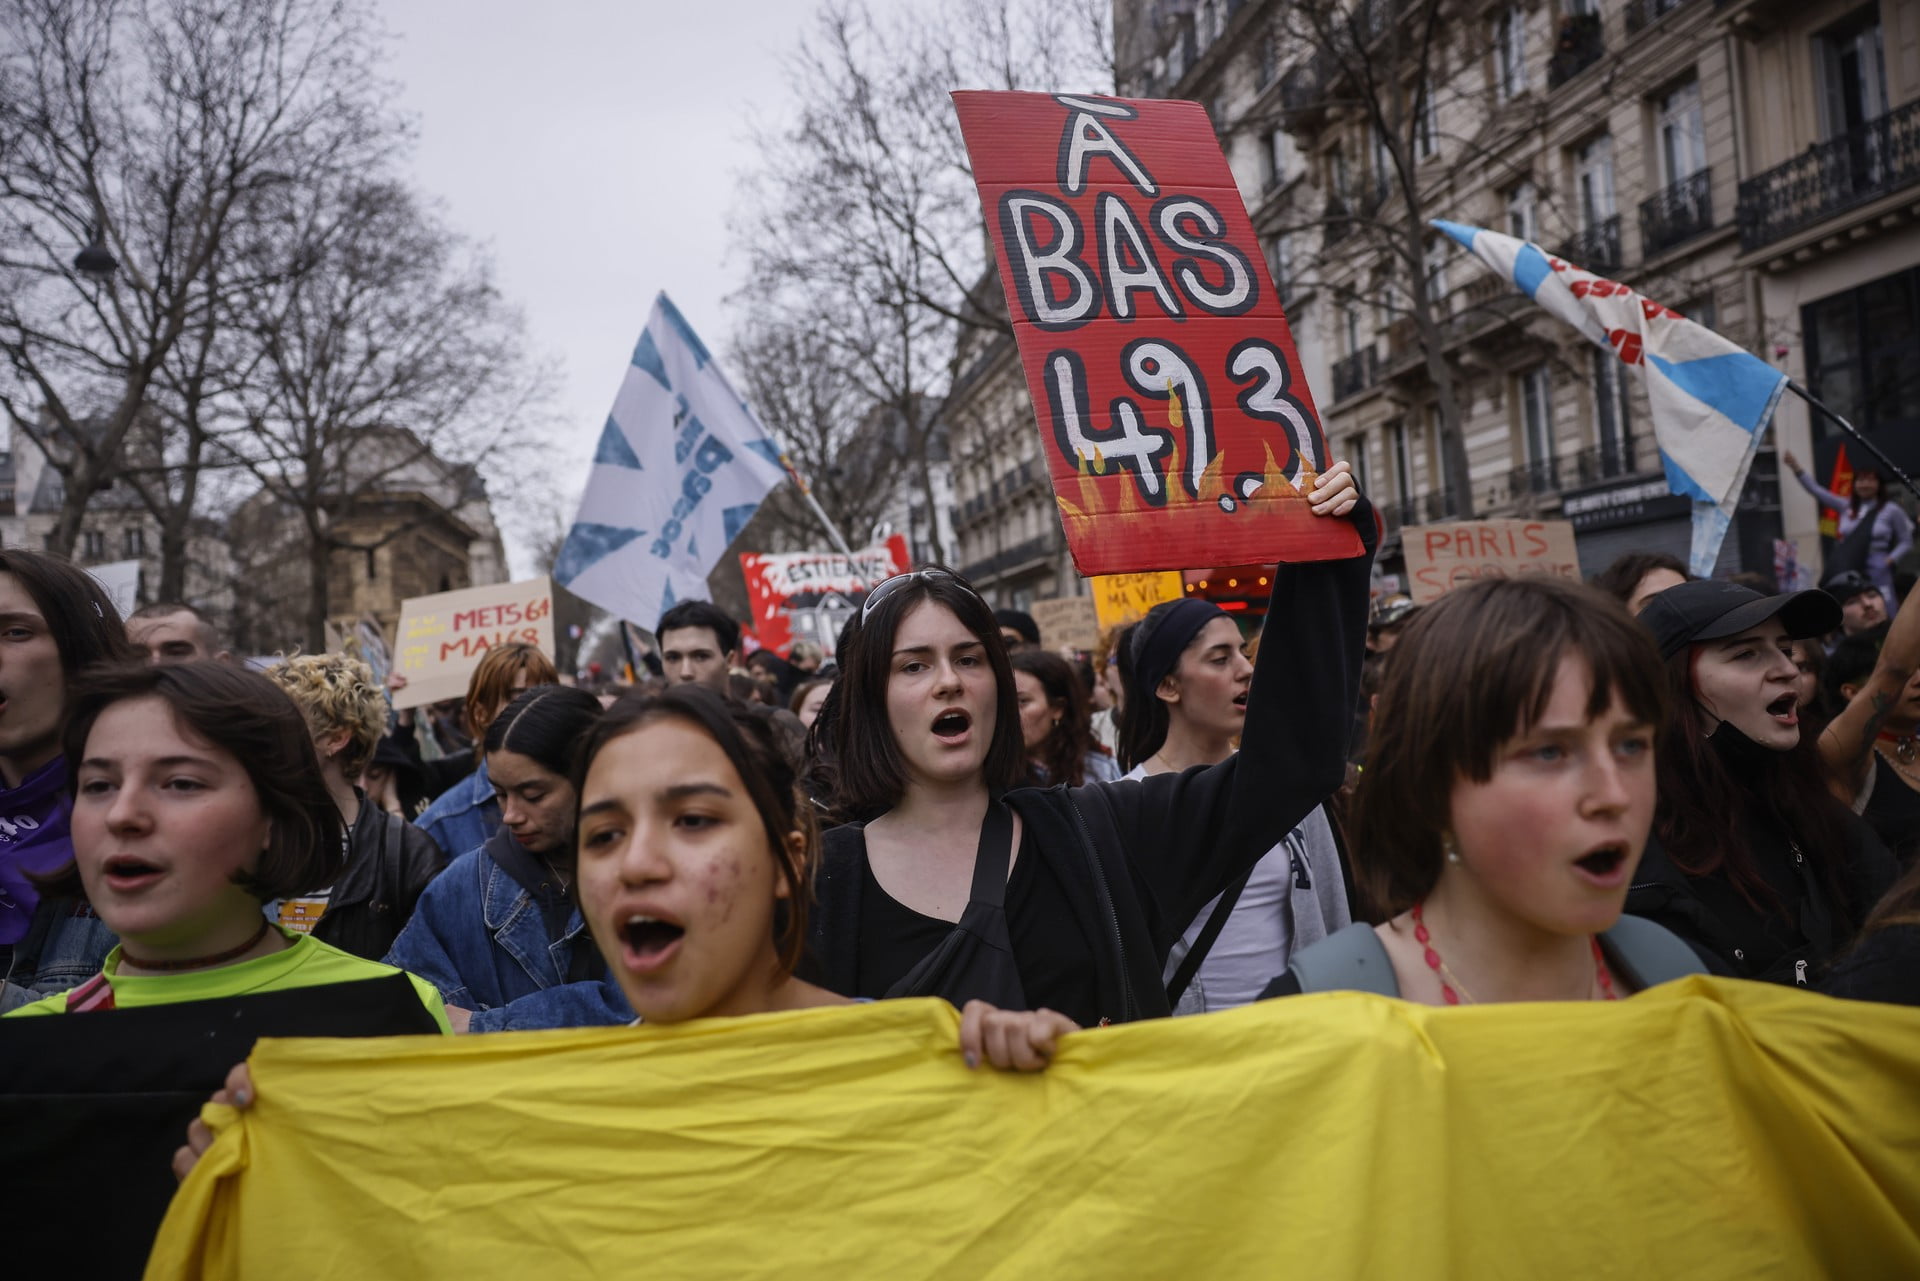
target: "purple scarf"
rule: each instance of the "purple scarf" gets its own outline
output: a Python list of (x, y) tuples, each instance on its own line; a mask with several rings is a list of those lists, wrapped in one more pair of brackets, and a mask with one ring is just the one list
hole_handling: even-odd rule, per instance
[(17, 943), (26, 933), (40, 895), (26, 877), (29, 872), (42, 874), (56, 871), (72, 859), (65, 757), (57, 755), (53, 760), (24, 779), (18, 788), (0, 789), (0, 945)]

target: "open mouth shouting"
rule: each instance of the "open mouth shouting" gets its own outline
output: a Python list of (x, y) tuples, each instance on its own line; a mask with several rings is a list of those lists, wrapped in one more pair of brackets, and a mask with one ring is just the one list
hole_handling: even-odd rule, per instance
[(1628, 850), (1624, 843), (1609, 843), (1595, 848), (1575, 861), (1574, 865), (1584, 879), (1597, 888), (1616, 888), (1625, 883), (1627, 872)]
[(622, 962), (629, 971), (639, 974), (653, 973), (667, 965), (677, 953), (685, 934), (684, 926), (663, 916), (635, 913), (628, 916), (618, 930), (622, 948)]
[(157, 883), (165, 873), (159, 866), (133, 856), (117, 855), (106, 860), (102, 867), (105, 883), (108, 889), (117, 894), (137, 893)]
[(1798, 725), (1797, 708), (1797, 694), (1789, 691), (1768, 704), (1766, 709), (1769, 716), (1782, 726), (1792, 727)]
[(934, 720), (931, 727), (934, 735), (944, 743), (955, 745), (964, 742), (973, 724), (971, 715), (962, 709), (954, 708), (942, 712)]

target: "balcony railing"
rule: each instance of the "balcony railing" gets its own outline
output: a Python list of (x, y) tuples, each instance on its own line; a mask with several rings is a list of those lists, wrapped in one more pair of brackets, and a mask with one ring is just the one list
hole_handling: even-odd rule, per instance
[(1371, 345), (1333, 363), (1332, 372), (1335, 401), (1342, 400), (1359, 393), (1376, 384), (1379, 376), (1379, 363), (1376, 351)]
[(1295, 65), (1283, 76), (1280, 89), (1281, 105), (1288, 111), (1304, 111), (1322, 104), (1324, 100), (1324, 88), (1321, 75), (1322, 65), (1318, 57), (1303, 60)]
[(1563, 464), (1560, 469), (1571, 486), (1583, 486), (1638, 474), (1642, 471), (1636, 460), (1636, 439), (1630, 436), (1622, 441), (1604, 443), (1582, 450), (1570, 460), (1570, 467)]
[(1740, 184), (1737, 216), (1743, 249), (1751, 251), (1920, 180), (1920, 100), (1916, 100), (1842, 135), (1812, 146), (1802, 155)]
[(1353, 217), (1347, 201), (1339, 195), (1329, 197), (1323, 213), (1324, 235), (1324, 244), (1330, 246), (1345, 238), (1354, 228)]
[(1561, 469), (1561, 460), (1557, 458), (1531, 460), (1513, 469), (1509, 478), (1509, 491), (1516, 496), (1524, 494), (1543, 495), (1557, 492), (1562, 488)]
[(1694, 174), (1671, 185), (1641, 204), (1640, 211), (1644, 255), (1651, 255), (1674, 247), (1712, 228), (1710, 169), (1702, 169)]
[(1601, 59), (1605, 50), (1600, 14), (1573, 14), (1563, 19), (1548, 68), (1548, 89), (1557, 88)]
[(1628, 35), (1634, 35), (1682, 5), (1687, 0), (1628, 0), (1625, 12), (1625, 30)]
[(1616, 214), (1581, 231), (1561, 246), (1558, 255), (1573, 264), (1599, 274), (1616, 271), (1622, 266), (1620, 235), (1620, 217)]
[(960, 575), (975, 583), (1018, 566), (1053, 555), (1059, 547), (1060, 537), (1058, 526), (1055, 525), (1053, 534), (1032, 538), (964, 566)]

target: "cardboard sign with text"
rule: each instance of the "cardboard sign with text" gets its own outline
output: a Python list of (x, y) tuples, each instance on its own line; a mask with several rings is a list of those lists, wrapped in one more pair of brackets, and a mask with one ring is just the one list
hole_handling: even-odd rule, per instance
[(1362, 545), (1350, 522), (1314, 518), (1301, 493), (1329, 463), (1324, 436), (1266, 263), (1207, 114), (1196, 102), (971, 91), (953, 95), (996, 255), (1066, 537), (1076, 566), (1083, 576), (1223, 564), (1334, 559), (1357, 555)]
[(1571, 522), (1555, 520), (1478, 520), (1403, 528), (1402, 542), (1412, 597), (1417, 604), (1428, 604), (1451, 590), (1480, 578), (1537, 574), (1582, 581)]
[(856, 551), (851, 557), (837, 552), (814, 552), (791, 554), (740, 553), (740, 560), (760, 645), (786, 657), (794, 641), (805, 639), (818, 643), (825, 655), (831, 657), (841, 628), (860, 608), (871, 588), (909, 566), (905, 536), (896, 533), (885, 542)]
[(1070, 596), (1034, 600), (1030, 612), (1039, 628), (1043, 647), (1054, 652), (1066, 648), (1089, 653), (1097, 648), (1100, 628), (1094, 600), (1092, 596)]
[(1101, 575), (1090, 580), (1099, 628), (1103, 631), (1144, 616), (1156, 604), (1185, 596), (1184, 576), (1178, 571)]
[(402, 603), (394, 666), (407, 680), (407, 687), (393, 694), (393, 706), (403, 709), (451, 699), (464, 698), (472, 672), (488, 649), (507, 642), (533, 643), (551, 659), (555, 655), (551, 581), (544, 577), (517, 583), (499, 584), (408, 599)]

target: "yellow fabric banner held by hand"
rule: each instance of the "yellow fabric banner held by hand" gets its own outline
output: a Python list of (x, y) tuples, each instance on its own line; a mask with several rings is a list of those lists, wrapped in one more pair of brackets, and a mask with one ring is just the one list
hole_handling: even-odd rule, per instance
[(834, 1279), (1420, 1277), (1810, 1278), (1920, 1276), (1920, 1010), (1856, 1004), (1758, 984), (1692, 978), (1617, 1004), (1513, 1005), (1437, 1010), (1360, 994), (1327, 994), (1071, 1035), (1048, 1072), (1024, 1077), (963, 1067), (952, 1008), (915, 1000), (683, 1025), (430, 1039), (263, 1041), (252, 1060), (259, 1101), (247, 1114), (211, 1107), (219, 1138), (175, 1198), (146, 1274), (160, 1279), (597, 1277)]

